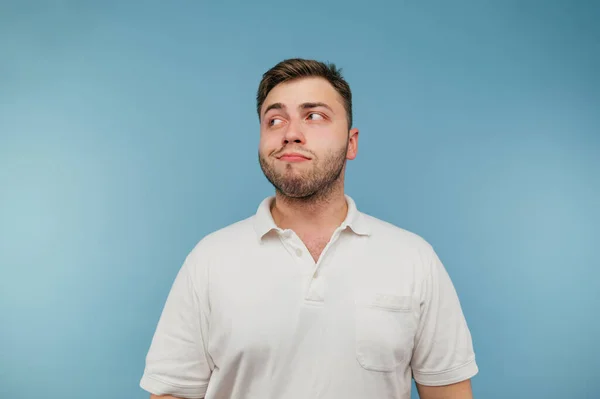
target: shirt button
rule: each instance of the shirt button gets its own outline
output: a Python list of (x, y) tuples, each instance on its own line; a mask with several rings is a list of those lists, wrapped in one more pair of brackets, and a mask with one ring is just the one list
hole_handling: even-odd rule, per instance
[(301, 249), (297, 248), (295, 251), (297, 256), (300, 257), (301, 257), (303, 252), (302, 251)]

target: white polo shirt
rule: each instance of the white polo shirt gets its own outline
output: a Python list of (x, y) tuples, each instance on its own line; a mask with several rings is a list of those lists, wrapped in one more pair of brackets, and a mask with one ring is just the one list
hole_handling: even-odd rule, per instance
[(265, 199), (254, 216), (213, 233), (202, 239), (188, 255), (173, 284), (153, 338), (140, 384), (147, 392), (184, 398), (216, 398), (305, 399), (309, 398), (354, 399), (376, 398), (410, 399), (411, 376), (422, 385), (447, 385), (471, 378), (478, 372), (470, 334), (451, 280), (432, 247), (419, 236), (358, 211), (353, 200), (347, 195), (348, 211), (346, 219), (336, 231), (316, 264), (303, 243), (293, 231), (280, 229), (274, 223), (270, 210), (271, 197)]

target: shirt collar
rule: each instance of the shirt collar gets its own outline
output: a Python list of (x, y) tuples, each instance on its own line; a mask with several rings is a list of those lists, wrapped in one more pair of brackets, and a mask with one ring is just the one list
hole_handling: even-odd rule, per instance
[[(274, 222), (271, 212), (271, 205), (275, 197), (271, 196), (264, 199), (260, 204), (254, 217), (254, 226), (258, 239), (261, 240), (268, 233), (273, 230), (281, 232), (282, 230)], [(347, 216), (341, 225), (342, 231), (349, 227), (356, 235), (363, 235), (367, 236), (371, 234), (370, 228), (364, 214), (359, 211), (358, 210), (354, 201), (350, 196), (345, 195), (348, 207)]]

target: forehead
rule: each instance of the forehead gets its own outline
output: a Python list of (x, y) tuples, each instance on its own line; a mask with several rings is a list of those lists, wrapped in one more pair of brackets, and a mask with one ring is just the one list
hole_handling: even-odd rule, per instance
[(305, 78), (297, 79), (279, 84), (272, 89), (267, 96), (263, 104), (263, 109), (270, 104), (275, 103), (282, 103), (288, 107), (294, 107), (297, 105), (308, 102), (323, 102), (334, 108), (339, 107), (343, 107), (343, 99), (328, 81), (322, 78), (316, 77)]

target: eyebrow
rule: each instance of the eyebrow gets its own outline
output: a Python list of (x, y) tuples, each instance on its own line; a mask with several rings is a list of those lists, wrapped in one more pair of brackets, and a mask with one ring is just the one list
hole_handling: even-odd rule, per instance
[[(299, 109), (303, 110), (315, 108), (319, 107), (323, 107), (334, 113), (333, 109), (328, 105), (326, 103), (320, 102), (306, 102), (299, 105), (298, 108)], [(286, 109), (286, 107), (283, 103), (277, 102), (279, 103), (274, 103), (267, 106), (263, 114), (263, 116), (269, 111), (273, 109)]]

